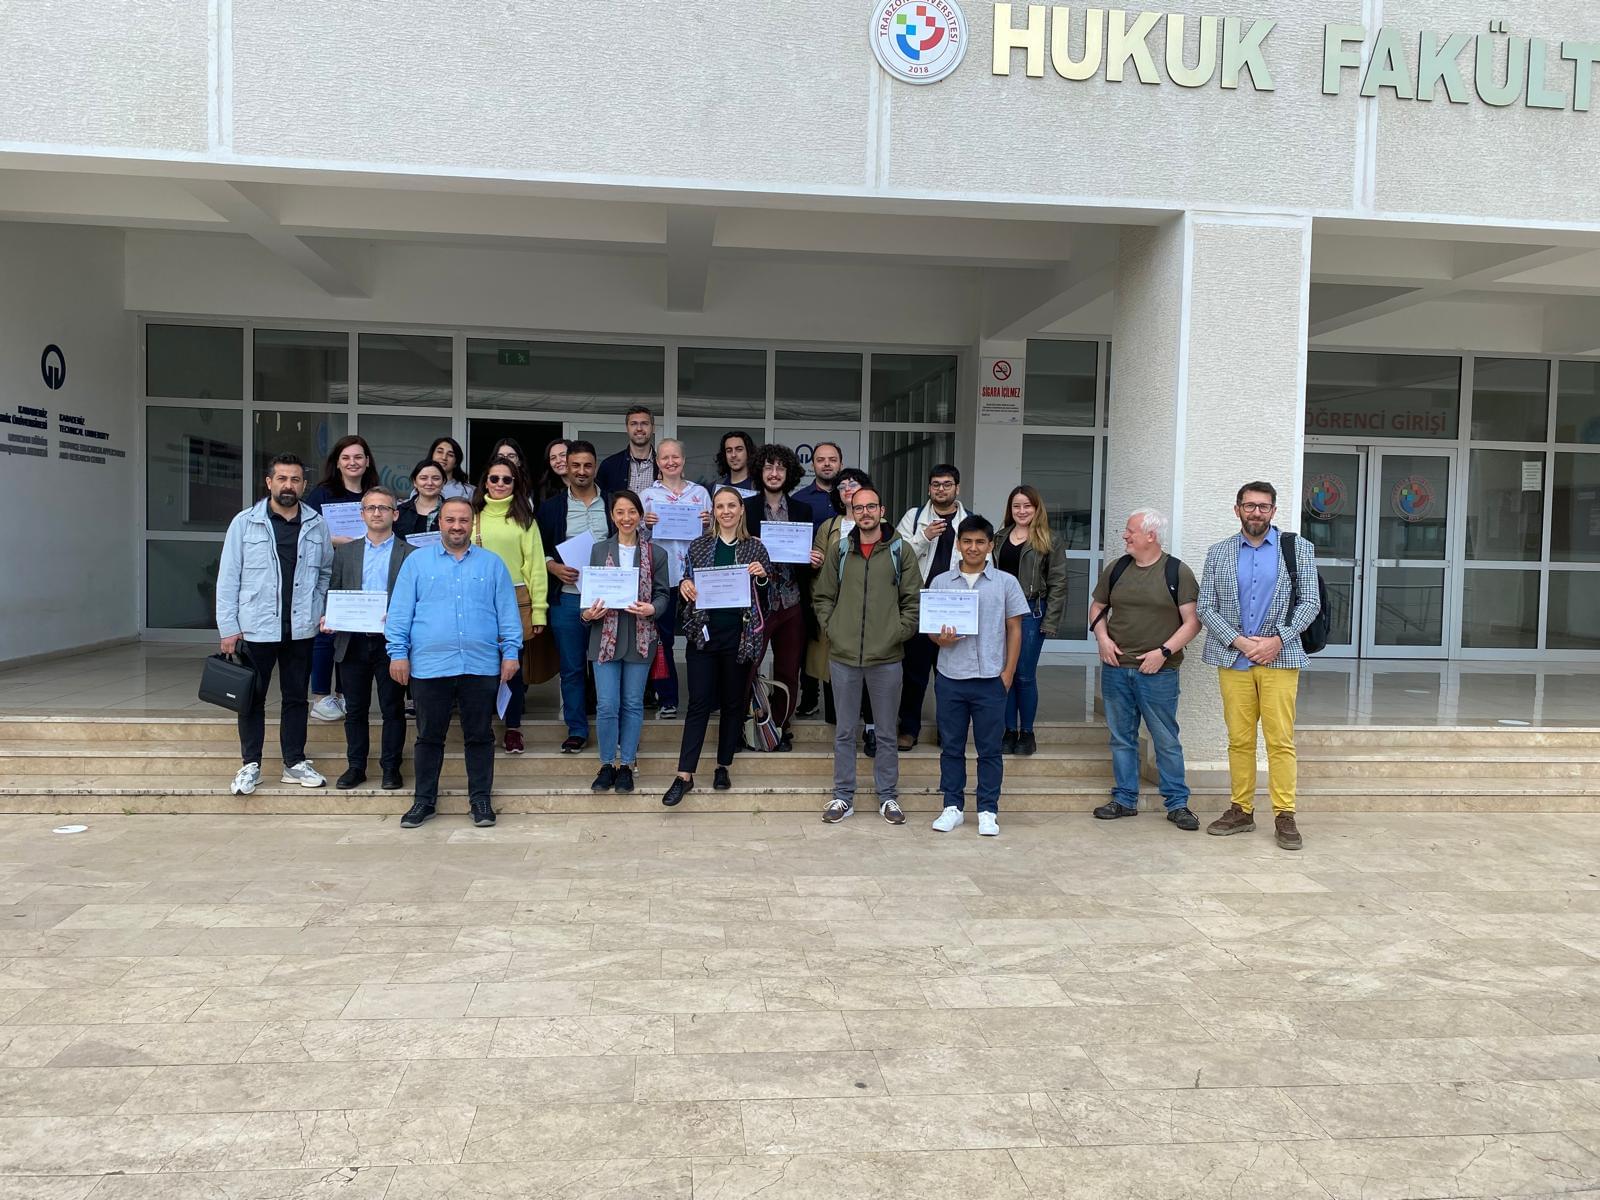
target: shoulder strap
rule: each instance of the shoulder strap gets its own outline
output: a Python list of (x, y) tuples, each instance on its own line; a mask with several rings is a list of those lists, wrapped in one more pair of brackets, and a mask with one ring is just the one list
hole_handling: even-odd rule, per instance
[(1291, 582), (1290, 615), (1299, 607), (1300, 595), (1298, 583), (1296, 533), (1280, 532), (1280, 548), (1283, 560)]
[(1107, 617), (1111, 608), (1110, 601), (1112, 592), (1120, 579), (1133, 561), (1132, 554), (1124, 554), (1112, 567), (1108, 582), (1107, 593), (1107, 603), (1090, 627), (1091, 634), (1096, 625)]
[[(898, 589), (901, 578), (901, 551), (903, 544), (902, 539), (896, 537), (889, 542), (887, 549), (890, 555), (893, 567), (895, 585)], [(848, 534), (839, 540), (839, 551), (837, 559), (837, 572), (839, 581), (842, 582), (842, 576), (845, 563), (847, 559), (850, 544)]]
[(1179, 601), (1179, 581), (1181, 561), (1169, 553), (1165, 567), (1165, 575), (1166, 585), (1175, 606), (1181, 608)]

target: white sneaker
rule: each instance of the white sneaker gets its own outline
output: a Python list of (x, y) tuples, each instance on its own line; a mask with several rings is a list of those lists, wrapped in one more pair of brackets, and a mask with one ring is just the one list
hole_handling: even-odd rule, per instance
[(249, 795), (255, 791), (260, 781), (261, 773), (260, 763), (245, 763), (234, 778), (230, 787), (231, 795)]
[(932, 829), (939, 832), (950, 832), (964, 823), (964, 811), (953, 806), (946, 806), (938, 817), (933, 820), (931, 824)]
[(346, 706), (341, 696), (330, 694), (319, 699), (311, 706), (310, 715), (319, 720), (327, 722), (342, 721), (346, 714)]
[(980, 836), (998, 836), (1000, 831), (996, 814), (985, 812), (979, 812), (978, 818), (979, 832)]
[(679, 711), (677, 705), (667, 705), (665, 704), (660, 706), (657, 715), (658, 719), (665, 720), (677, 719)]
[(280, 782), (299, 785), (309, 788), (318, 788), (326, 785), (326, 778), (314, 769), (311, 760), (307, 759), (285, 769)]

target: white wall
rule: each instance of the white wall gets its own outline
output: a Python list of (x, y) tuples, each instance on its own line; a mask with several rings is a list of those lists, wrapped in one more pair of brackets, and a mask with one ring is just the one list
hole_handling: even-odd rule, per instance
[[(20, 436), (47, 438), (48, 458), (0, 453), (0, 494), (8, 514), (4, 561), (0, 566), (0, 662), (133, 636), (137, 619), (136, 529), (137, 419), (131, 394), (132, 320), (124, 311), (122, 233), (108, 230), (0, 223), (0, 414), (16, 416), (18, 406), (49, 410), (49, 431), (0, 423), (0, 444)], [(60, 447), (98, 443), (125, 452), (102, 465), (61, 459)], [(57, 391), (46, 387), (40, 357), (51, 343), (60, 347), (66, 359), (65, 384)], [(103, 441), (61, 435), (59, 415), (83, 417), (85, 426), (110, 435)]]

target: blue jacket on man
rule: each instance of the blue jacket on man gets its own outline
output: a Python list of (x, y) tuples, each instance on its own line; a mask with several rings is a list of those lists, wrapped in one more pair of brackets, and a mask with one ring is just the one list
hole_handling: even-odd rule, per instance
[[(246, 642), (275, 643), (283, 639), (282, 573), (266, 498), (235, 516), (226, 533), (215, 587), (215, 614), (220, 638), (242, 636)], [(315, 637), (323, 615), (332, 572), (333, 549), (326, 522), (318, 511), (302, 503), (290, 616), (290, 639), (299, 640)]]
[[(622, 450), (609, 456), (601, 462), (596, 472), (595, 483), (603, 494), (609, 496), (612, 492), (628, 488), (630, 484), (630, 465), (627, 461), (632, 450), (625, 446)], [(654, 479), (660, 479), (660, 473), (652, 447), (651, 464)]]

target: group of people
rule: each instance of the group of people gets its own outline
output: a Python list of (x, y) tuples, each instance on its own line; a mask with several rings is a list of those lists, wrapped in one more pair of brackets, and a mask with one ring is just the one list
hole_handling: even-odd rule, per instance
[[(410, 474), (414, 492), (403, 500), (379, 482), (369, 446), (357, 435), (336, 442), (316, 487), (293, 454), (269, 463), (265, 498), (235, 518), (226, 537), (216, 597), (221, 649), (251, 665), (263, 696), (276, 669), (282, 695), (283, 782), (318, 788), (327, 782), (305, 755), (307, 715), (344, 720), (348, 760), (338, 788), (366, 783), (372, 690), (381, 712), (381, 787), (399, 790), (408, 704), (416, 719), (414, 802), (401, 820), (410, 829), (433, 817), (451, 713), (460, 712), (473, 822), (493, 825), (494, 716), (502, 717), (504, 752), (523, 753), (522, 719), (536, 652), (553, 646), (567, 753), (583, 753), (592, 734), (586, 697), (594, 695), (595, 791), (634, 792), (647, 694), (665, 719), (680, 712), (676, 643), (682, 637), (688, 691), (676, 772), (660, 799), (675, 808), (693, 791), (712, 715), (719, 719), (712, 788), (728, 790), (754, 696), (765, 698), (773, 751), (793, 749), (793, 719), (823, 712), (834, 727), (834, 781), (822, 818), (836, 824), (854, 813), (858, 746), (871, 759), (878, 814), (900, 825), (899, 755), (919, 745), (926, 692), (933, 685), (943, 807), (932, 828), (947, 833), (964, 823), (967, 737), (976, 745), (978, 833), (996, 835), (1004, 756), (1035, 754), (1040, 650), (1061, 628), (1067, 602), (1066, 557), (1039, 492), (1025, 484), (1011, 490), (1000, 529), (962, 504), (960, 471), (944, 463), (929, 472), (927, 498), (893, 522), (873, 481), (828, 441), (813, 447), (810, 484), (793, 450), (734, 430), (723, 438), (712, 483), (688, 481), (682, 443), (655, 437), (653, 413), (640, 406), (626, 413), (628, 446), (602, 461), (587, 440), (552, 441), (538, 482), (515, 441), (497, 442), (475, 487), (462, 470), (460, 446), (442, 437)], [(1202, 582), (1161, 548), (1166, 520), (1152, 509), (1133, 513), (1123, 534), (1128, 553), (1103, 571), (1089, 612), (1100, 655), (1116, 787), (1095, 816), (1108, 820), (1137, 813), (1139, 721), (1149, 729), (1170, 821), (1194, 830), (1177, 724), (1178, 664), (1202, 625), (1209, 631), (1204, 660), (1221, 668), (1234, 784), (1233, 804), (1209, 833), (1251, 830), (1256, 725), (1266, 728), (1278, 842), (1295, 849), (1293, 716), (1300, 633), (1316, 614), (1317, 582), (1309, 542), (1280, 557), (1271, 485), (1250, 483), (1238, 496), (1241, 533), (1208, 553)], [(387, 593), (382, 633), (332, 629), (323, 615), (329, 589)], [(920, 632), (922, 592), (976, 592), (977, 632)], [(242, 764), (231, 790), (248, 795), (261, 781), (264, 706), (256, 703), (239, 717)], [(768, 522), (810, 526), (809, 561), (774, 561), (761, 536)], [(743, 569), (748, 602), (702, 602), (697, 576)], [(365, 537), (331, 537), (323, 505), (357, 502)], [(582, 593), (584, 569), (630, 569), (610, 603)], [(672, 537), (653, 533), (671, 515)]]

